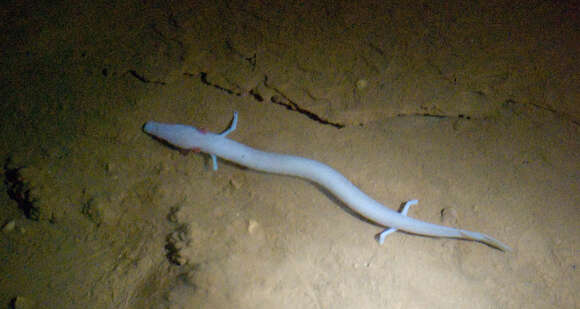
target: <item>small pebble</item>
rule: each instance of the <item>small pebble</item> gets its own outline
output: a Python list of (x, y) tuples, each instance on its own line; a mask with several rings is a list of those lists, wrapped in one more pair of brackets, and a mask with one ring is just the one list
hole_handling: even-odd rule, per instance
[(18, 296), (14, 298), (12, 302), (12, 308), (17, 309), (30, 309), (35, 308), (36, 305), (34, 301), (21, 296)]
[(177, 254), (173, 256), (173, 262), (178, 266), (186, 264), (188, 261), (189, 260), (185, 257), (179, 254)]
[(257, 221), (253, 220), (249, 220), (248, 226), (248, 230), (249, 234), (254, 235), (256, 231), (259, 226), (259, 223)]
[(170, 212), (168, 216), (168, 220), (173, 223), (177, 223), (180, 222), (180, 218), (182, 217), (181, 210), (181, 206), (177, 205), (179, 206), (175, 206), (170, 209)]
[(368, 86), (368, 81), (364, 79), (361, 79), (356, 82), (356, 88), (359, 90), (363, 90), (367, 88)]
[(5, 232), (11, 232), (15, 229), (16, 225), (16, 224), (15, 220), (11, 220), (3, 226), (2, 230)]
[(441, 221), (445, 223), (450, 225), (454, 225), (458, 223), (458, 218), (457, 211), (453, 208), (445, 208), (441, 210)]
[(231, 178), (229, 182), (230, 182), (230, 184), (233, 188), (237, 190), (241, 188), (241, 184), (236, 180), (232, 178)]
[(105, 170), (107, 173), (111, 173), (114, 169), (115, 168), (114, 163), (107, 162), (104, 166)]

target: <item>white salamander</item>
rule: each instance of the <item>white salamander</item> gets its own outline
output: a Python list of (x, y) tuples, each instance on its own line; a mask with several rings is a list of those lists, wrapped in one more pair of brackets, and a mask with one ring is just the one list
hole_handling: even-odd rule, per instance
[(297, 156), (259, 151), (225, 137), (236, 129), (237, 121), (237, 111), (234, 115), (231, 126), (221, 134), (216, 134), (185, 125), (175, 124), (167, 124), (150, 121), (143, 126), (145, 132), (172, 145), (182, 149), (200, 151), (211, 155), (213, 163), (213, 169), (217, 171), (217, 161), (216, 156), (252, 169), (265, 172), (299, 177), (307, 179), (321, 185), (362, 216), (372, 221), (388, 228), (378, 235), (378, 239), (381, 245), (387, 235), (397, 230), (401, 230), (411, 233), (430, 236), (466, 239), (481, 242), (504, 251), (511, 251), (510, 247), (499, 241), (485, 234), (429, 223), (408, 217), (407, 212), (410, 206), (418, 202), (413, 200), (407, 202), (400, 213), (393, 210), (379, 203), (360, 190), (341, 174), (327, 165), (317, 161)]

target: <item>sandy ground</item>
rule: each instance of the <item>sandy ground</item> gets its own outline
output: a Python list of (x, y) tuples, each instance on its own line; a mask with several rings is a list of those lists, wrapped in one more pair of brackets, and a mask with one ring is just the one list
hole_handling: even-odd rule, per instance
[[(470, 1), (324, 1), (319, 4), (283, 1), (266, 5), (258, 2), (224, 1), (209, 5), (164, 1), (88, 2), (4, 1), (1, 10), (1, 131), (2, 187), (0, 198), (0, 307), (5, 308), (579, 308), (580, 204), (580, 151), (579, 8), (571, 1), (493, 1), (480, 4)], [(422, 220), (490, 234), (514, 248), (505, 253), (475, 242), (430, 238), (395, 232), (382, 247), (373, 238), (382, 228), (357, 219), (321, 189), (304, 180), (256, 172), (222, 161), (216, 173), (206, 155), (182, 155), (141, 132), (147, 120), (189, 124), (219, 132), (228, 126), (234, 110), (239, 112), (239, 125), (230, 138), (260, 149), (305, 156), (331, 165), (372, 197), (395, 209), (409, 199), (420, 199), (409, 215)]]

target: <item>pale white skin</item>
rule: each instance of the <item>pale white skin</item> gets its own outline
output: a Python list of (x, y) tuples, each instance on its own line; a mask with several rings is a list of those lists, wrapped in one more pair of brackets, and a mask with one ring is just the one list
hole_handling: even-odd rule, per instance
[(406, 203), (401, 214), (376, 201), (360, 190), (341, 174), (329, 166), (317, 161), (301, 157), (257, 150), (227, 138), (227, 134), (235, 130), (237, 122), (237, 113), (234, 113), (232, 124), (227, 130), (220, 134), (202, 131), (190, 126), (177, 124), (167, 124), (150, 121), (145, 124), (144, 131), (179, 148), (189, 150), (198, 150), (211, 155), (215, 171), (217, 167), (216, 156), (221, 158), (255, 170), (271, 173), (294, 176), (304, 178), (314, 182), (322, 186), (338, 198), (353, 210), (369, 220), (388, 228), (379, 235), (379, 242), (382, 243), (387, 235), (397, 230), (402, 230), (410, 233), (438, 237), (458, 238), (478, 241), (504, 251), (510, 251), (511, 248), (499, 241), (485, 234), (428, 223), (406, 216), (409, 206), (416, 204), (417, 200), (412, 200)]

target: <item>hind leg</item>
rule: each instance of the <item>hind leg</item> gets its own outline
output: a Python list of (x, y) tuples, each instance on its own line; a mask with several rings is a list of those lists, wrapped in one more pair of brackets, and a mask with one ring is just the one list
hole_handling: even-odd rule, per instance
[[(396, 228), (389, 228), (382, 231), (384, 232), (379, 233), (376, 237), (378, 241), (381, 246), (383, 244), (386, 237), (397, 230)], [(401, 211), (401, 215), (407, 216), (408, 211), (410, 207), (410, 206), (414, 205), (418, 203), (418, 200), (411, 200), (406, 202)]]

